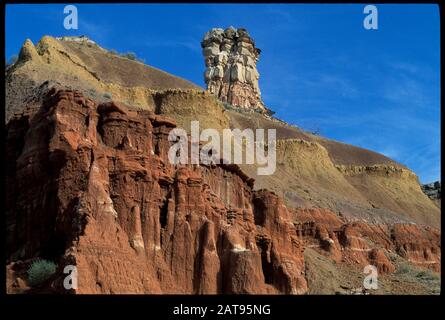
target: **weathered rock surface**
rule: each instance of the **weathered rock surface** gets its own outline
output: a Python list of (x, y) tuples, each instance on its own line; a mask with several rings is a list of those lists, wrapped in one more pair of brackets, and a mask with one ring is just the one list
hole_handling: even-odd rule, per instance
[(248, 165), (241, 165), (244, 171), (255, 179), (257, 188), (266, 188), (273, 191), (283, 197), (289, 207), (307, 207), (313, 206), (330, 209), (335, 212), (339, 212), (351, 219), (364, 219), (368, 222), (375, 224), (414, 223), (440, 228), (441, 217), (439, 208), (422, 192), (417, 177), (412, 171), (397, 164), (359, 165), (339, 165), (333, 161), (327, 148), (319, 142), (306, 140), (307, 139), (284, 139), (278, 140), (276, 153), (277, 167), (273, 175), (257, 175), (254, 166)]
[(437, 181), (432, 183), (428, 184), (421, 185), (422, 191), (435, 203), (440, 207), (441, 205), (441, 185), (440, 181)]
[(205, 82), (209, 91), (217, 96), (221, 101), (240, 108), (248, 110), (258, 110), (263, 112), (268, 111), (261, 99), (261, 94), (258, 83), (259, 75), (256, 66), (261, 50), (256, 48), (253, 40), (245, 29), (229, 27), (225, 30), (218, 28), (212, 29), (206, 33), (201, 44), (205, 61), (206, 69), (204, 76)]
[(423, 191), (431, 198), (434, 199), (440, 199), (441, 197), (441, 183), (438, 181), (428, 184), (425, 184), (421, 186)]
[(382, 224), (371, 224), (360, 221), (349, 221), (326, 209), (307, 209), (299, 208), (293, 210), (294, 220), (298, 236), (303, 239), (306, 246), (315, 248), (335, 261), (355, 264), (359, 266), (375, 265), (380, 273), (390, 273), (395, 271), (395, 267), (386, 254), (395, 253), (404, 258), (412, 264), (440, 272), (441, 255), (440, 230), (427, 226), (420, 226), (415, 224), (397, 223), (392, 225)]
[[(61, 271), (66, 264), (75, 264), (79, 270), (78, 293), (277, 293), (298, 294), (306, 292), (307, 288), (304, 276), (303, 247), (292, 224), (288, 211), (279, 197), (268, 191), (253, 191), (251, 182), (232, 168), (217, 166), (174, 166), (168, 163), (167, 154), (170, 144), (167, 138), (169, 131), (176, 125), (172, 119), (146, 111), (133, 111), (121, 104), (112, 102), (97, 104), (76, 91), (51, 89), (46, 95), (39, 111), (14, 117), (8, 124), (6, 141), (7, 173), (6, 213), (7, 221), (7, 251), (8, 263), (41, 257), (58, 261), (59, 274), (48, 287), (61, 291)], [(10, 283), (18, 283), (9, 267)]]

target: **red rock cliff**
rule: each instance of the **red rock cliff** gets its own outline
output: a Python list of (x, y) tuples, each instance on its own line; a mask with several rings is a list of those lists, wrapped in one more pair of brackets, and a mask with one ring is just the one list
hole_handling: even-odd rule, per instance
[(6, 202), (8, 263), (39, 257), (50, 258), (58, 262), (58, 275), (49, 286), (55, 290), (63, 290), (60, 285), (61, 271), (66, 264), (76, 264), (78, 269), (78, 293), (278, 293), (297, 294), (307, 292), (304, 271), (302, 240), (298, 237), (288, 211), (279, 197), (268, 191), (253, 191), (252, 182), (237, 168), (217, 166), (174, 166), (168, 163), (167, 154), (170, 143), (166, 137), (175, 124), (173, 120), (145, 111), (132, 111), (122, 105), (114, 103), (97, 104), (76, 91), (51, 89), (46, 95), (40, 108), (34, 112), (28, 110), (8, 123), (6, 132), (7, 182)]
[(333, 212), (327, 209), (308, 209), (298, 208), (293, 211), (297, 233), (307, 246), (314, 247), (337, 262), (344, 262), (361, 266), (374, 265), (382, 273), (390, 273), (395, 271), (395, 267), (384, 253), (391, 252), (404, 258), (412, 264), (440, 272), (441, 255), (440, 230), (425, 226), (403, 223), (397, 223), (392, 225), (380, 224), (369, 224), (362, 221), (349, 221), (338, 216)]

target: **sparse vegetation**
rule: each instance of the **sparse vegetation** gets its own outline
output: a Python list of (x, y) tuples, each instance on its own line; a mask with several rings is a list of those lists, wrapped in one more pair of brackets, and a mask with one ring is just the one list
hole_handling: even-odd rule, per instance
[(94, 89), (91, 88), (87, 90), (87, 93), (90, 97), (95, 98), (97, 97), (97, 91)]
[(318, 128), (310, 132), (312, 135), (319, 135), (320, 133), (320, 129)]
[(401, 257), (394, 256), (394, 259), (390, 260), (397, 265), (397, 269), (396, 274), (400, 280), (410, 284), (416, 283), (425, 288), (432, 294), (440, 294), (440, 284), (441, 282), (440, 275), (428, 269), (422, 269), (407, 262), (400, 258)]
[(234, 106), (230, 105), (232, 104), (226, 103), (224, 101), (223, 105), (225, 109), (232, 110), (234, 109)]
[(103, 97), (107, 99), (112, 99), (112, 97), (111, 93), (110, 93), (107, 92), (103, 94)]
[(16, 55), (12, 55), (8, 61), (6, 61), (6, 67), (9, 67), (13, 65), (17, 62), (18, 58), (18, 56)]
[(318, 136), (322, 133), (321, 132), (320, 126), (316, 123), (309, 123), (307, 124), (302, 126), (301, 129), (308, 133), (312, 135)]
[(28, 283), (32, 286), (38, 285), (49, 279), (55, 272), (56, 270), (56, 264), (51, 261), (41, 259), (38, 260), (32, 263), (31, 267), (27, 270), (28, 276)]
[(121, 55), (124, 57), (131, 60), (136, 60), (136, 54), (133, 52), (126, 52), (128, 53)]
[(252, 110), (254, 111), (244, 109), (238, 106), (233, 105), (229, 103), (224, 102), (223, 104), (224, 108), (228, 110), (232, 110), (241, 113), (247, 113), (256, 112), (256, 110)]
[(145, 63), (145, 59), (141, 58), (138, 58), (136, 54), (134, 52), (120, 53), (115, 50), (116, 49), (112, 49), (108, 51), (111, 55), (121, 56), (120, 57), (135, 61), (142, 62), (140, 63)]
[(411, 272), (412, 268), (407, 264), (404, 264), (400, 265), (397, 271), (398, 273), (402, 274), (406, 274), (410, 272)]
[[(260, 114), (268, 114), (265, 110), (259, 107), (252, 109), (247, 109), (224, 102), (223, 104), (224, 108), (228, 110), (232, 110), (240, 113), (247, 114), (255, 113)], [(270, 112), (269, 115), (271, 115)]]
[(423, 271), (418, 272), (416, 276), (417, 278), (421, 278), (425, 280), (439, 280), (439, 276), (430, 270), (421, 270)]

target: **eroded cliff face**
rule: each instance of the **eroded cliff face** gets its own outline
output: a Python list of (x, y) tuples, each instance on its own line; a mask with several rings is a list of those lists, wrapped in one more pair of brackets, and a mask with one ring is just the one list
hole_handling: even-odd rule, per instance
[[(233, 166), (173, 166), (168, 161), (167, 154), (170, 144), (167, 138), (169, 132), (175, 125), (174, 120), (146, 111), (132, 111), (123, 105), (112, 102), (97, 104), (76, 91), (51, 89), (46, 95), (41, 107), (34, 113), (27, 111), (8, 122), (6, 144), (8, 169), (7, 212), (7, 250), (8, 262), (31, 259), (38, 256), (57, 260), (60, 274), (65, 264), (77, 264), (79, 278), (78, 293), (281, 293), (296, 294), (306, 292), (301, 241), (298, 238), (287, 209), (279, 197), (265, 190), (252, 191), (252, 183)], [(60, 282), (56, 278), (50, 287), (61, 291)]]
[(168, 132), (177, 125), (173, 119), (147, 111), (132, 110), (121, 104), (112, 102), (98, 104), (76, 91), (54, 88), (46, 92), (41, 106), (31, 105), (8, 123), (6, 145), (8, 190), (6, 194), (8, 285), (9, 292), (26, 292), (26, 269), (37, 256), (58, 262), (58, 271), (47, 283), (37, 288), (28, 288), (29, 292), (66, 292), (62, 285), (65, 265), (76, 265), (78, 269), (78, 289), (73, 293), (233, 293), (302, 294), (308, 291), (303, 253), (306, 248), (315, 249), (336, 263), (362, 267), (371, 263), (383, 274), (395, 272), (396, 268), (388, 257), (391, 252), (418, 266), (440, 271), (440, 230), (409, 224), (374, 224), (346, 219), (327, 209), (287, 209), (280, 197), (265, 189), (254, 191), (253, 181), (235, 165), (194, 166), (190, 165), (171, 165), (168, 160)]
[(255, 179), (257, 188), (267, 188), (282, 196), (289, 207), (314, 207), (328, 208), (335, 212), (340, 212), (345, 216), (351, 219), (363, 219), (369, 223), (381, 224), (407, 223), (412, 222), (439, 228), (441, 219), (440, 210), (421, 190), (417, 176), (411, 171), (396, 164), (356, 165), (341, 165), (334, 162), (327, 148), (319, 142), (293, 138), (277, 140), (276, 147), (277, 166), (273, 175), (257, 175), (254, 165), (241, 165), (244, 171)]
[(361, 266), (372, 265), (376, 267), (380, 273), (392, 273), (397, 269), (387, 256), (391, 253), (396, 254), (417, 266), (440, 272), (441, 254), (440, 231), (434, 228), (407, 223), (385, 224), (370, 224), (363, 221), (346, 219), (327, 209), (321, 209), (297, 208), (292, 211), (297, 234), (303, 239), (306, 247), (316, 248), (320, 252), (339, 263), (350, 263)]

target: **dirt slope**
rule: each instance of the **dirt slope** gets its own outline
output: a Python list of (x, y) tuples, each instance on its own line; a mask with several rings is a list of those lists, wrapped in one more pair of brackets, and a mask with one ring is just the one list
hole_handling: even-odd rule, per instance
[(286, 199), (286, 203), (291, 206), (312, 205), (329, 208), (352, 218), (364, 219), (374, 222), (397, 222), (408, 221), (440, 227), (440, 209), (422, 192), (417, 176), (406, 167), (387, 157), (375, 152), (310, 134), (294, 126), (288, 125), (275, 119), (270, 119), (256, 113), (244, 114), (233, 111), (227, 111), (232, 127), (276, 129), (278, 139), (277, 150), (277, 168), (275, 174), (268, 176), (257, 175), (256, 167), (248, 165), (242, 166), (245, 171), (256, 179), (256, 188), (269, 188)]
[(87, 69), (94, 70), (95, 75), (102, 81), (117, 84), (128, 87), (135, 87), (139, 86), (159, 90), (179, 88), (184, 89), (202, 89), (202, 88), (186, 80), (173, 75), (156, 68), (149, 66), (138, 61), (131, 60), (112, 53), (94, 45), (89, 46), (81, 43), (63, 41), (59, 41), (70, 54), (75, 55), (84, 63)]
[(87, 96), (102, 101), (114, 100), (123, 102), (135, 107), (152, 110), (155, 108), (154, 94), (166, 90), (187, 90), (203, 92), (202, 88), (190, 82), (139, 62), (127, 59), (111, 53), (98, 46), (81, 43), (66, 42), (46, 35), (35, 46), (30, 40), (26, 40), (20, 52), (18, 62), (6, 73), (6, 121), (17, 111), (23, 107), (25, 98), (29, 96), (33, 88), (37, 87), (47, 81), (54, 81), (67, 86), (84, 91)]

